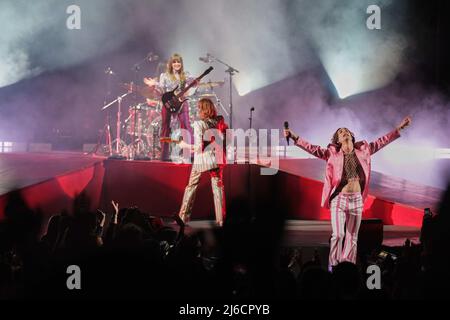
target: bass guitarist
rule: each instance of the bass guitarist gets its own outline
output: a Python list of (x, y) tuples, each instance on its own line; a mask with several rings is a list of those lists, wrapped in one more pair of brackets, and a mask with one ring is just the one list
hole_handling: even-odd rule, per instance
[[(166, 72), (161, 74), (159, 81), (154, 79), (144, 78), (144, 83), (151, 87), (155, 87), (162, 93), (174, 90), (178, 85), (178, 89), (181, 90), (188, 84), (195, 80), (188, 72), (184, 71), (183, 59), (180, 54), (174, 53), (168, 60)], [(182, 106), (176, 114), (180, 123), (180, 127), (188, 131), (191, 137), (193, 136), (193, 131), (189, 119), (189, 107), (187, 102), (185, 101)], [(161, 115), (162, 119), (162, 123), (160, 135), (162, 137), (170, 137), (171, 133), (170, 125), (172, 112), (163, 106)], [(169, 145), (165, 143), (162, 144), (161, 161), (170, 161), (169, 154)]]

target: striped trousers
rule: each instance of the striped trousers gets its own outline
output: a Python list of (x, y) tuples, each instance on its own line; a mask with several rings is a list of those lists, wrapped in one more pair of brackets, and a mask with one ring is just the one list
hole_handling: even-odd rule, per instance
[[(222, 225), (226, 215), (225, 195), (224, 191), (223, 176), (223, 168), (216, 168), (205, 172), (210, 174), (211, 179), (211, 183), (214, 201), (214, 205), (216, 220), (217, 225)], [(197, 169), (193, 166), (190, 176), (188, 184), (185, 189), (179, 215), (184, 222), (189, 222), (192, 211), (194, 201), (202, 172), (195, 170)]]
[(358, 234), (361, 222), (363, 207), (363, 201), (361, 193), (357, 192), (358, 193), (339, 193), (331, 202), (330, 209), (331, 213), (332, 235), (330, 244), (329, 265), (330, 268), (342, 262), (346, 261), (356, 263), (357, 253), (357, 244)]

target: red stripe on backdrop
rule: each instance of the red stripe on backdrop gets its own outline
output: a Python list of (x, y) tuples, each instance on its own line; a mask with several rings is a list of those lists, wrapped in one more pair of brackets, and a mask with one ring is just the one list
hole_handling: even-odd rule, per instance
[[(47, 217), (65, 210), (71, 213), (74, 196), (84, 191), (91, 201), (91, 209), (94, 210), (99, 207), (100, 203), (101, 193), (104, 175), (104, 170), (103, 163), (100, 162), (90, 167), (58, 176), (52, 179), (21, 189), (20, 192), (26, 203), (32, 209), (38, 209)], [(4, 211), (9, 193), (0, 197), (0, 218), (4, 218)]]
[[(46, 216), (57, 213), (64, 209), (71, 211), (73, 197), (82, 190), (92, 199), (92, 208), (100, 207), (104, 210), (111, 210), (111, 199), (118, 201), (121, 207), (136, 205), (143, 210), (156, 215), (170, 215), (178, 212), (184, 189), (188, 181), (191, 166), (156, 162), (134, 161), (118, 161), (110, 160), (92, 165), (84, 169), (59, 176), (44, 182), (22, 189), (23, 195), (31, 208), (41, 208)], [(260, 167), (252, 165), (251, 186), (255, 208), (263, 210), (273, 203), (291, 219), (316, 220), (330, 220), (330, 214), (328, 210), (320, 207), (323, 182), (284, 172), (271, 176), (261, 176)], [(388, 225), (399, 225), (421, 227), (423, 212), (420, 209), (386, 201), (369, 196), (364, 207), (363, 218), (380, 218)], [(249, 199), (248, 186), (248, 165), (228, 165), (223, 173), (228, 207)], [(215, 214), (209, 174), (204, 174), (201, 179), (193, 211), (193, 218), (213, 219)], [(3, 215), (6, 197), (2, 196), (0, 200), (0, 218)], [(268, 214), (279, 214), (275, 212)]]

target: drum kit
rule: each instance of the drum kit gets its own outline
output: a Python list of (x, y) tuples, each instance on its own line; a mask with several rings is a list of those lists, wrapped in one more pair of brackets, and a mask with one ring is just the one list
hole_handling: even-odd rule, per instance
[[(104, 128), (106, 139), (106, 145), (103, 146), (103, 154), (117, 159), (140, 160), (147, 160), (160, 159), (161, 155), (160, 134), (162, 120), (161, 115), (162, 107), (161, 98), (162, 94), (155, 88), (144, 85), (137, 85), (132, 82), (120, 84), (121, 90), (128, 90), (116, 99), (108, 104), (102, 107), (103, 111), (116, 104), (117, 104), (116, 138), (112, 141), (108, 122)], [(214, 88), (219, 87), (224, 85), (224, 81), (209, 82), (199, 83), (188, 98), (189, 108), (189, 114), (191, 122), (197, 120), (197, 104), (199, 100), (206, 97), (211, 99), (219, 106), (223, 107), (219, 98), (214, 92)], [(134, 95), (134, 104), (128, 106), (128, 112), (126, 117), (122, 122), (122, 115), (121, 111), (123, 99), (130, 94)], [(174, 115), (171, 122), (172, 132), (172, 136), (175, 140), (179, 127), (176, 123), (177, 119)], [(96, 147), (94, 152), (98, 152), (98, 147)]]

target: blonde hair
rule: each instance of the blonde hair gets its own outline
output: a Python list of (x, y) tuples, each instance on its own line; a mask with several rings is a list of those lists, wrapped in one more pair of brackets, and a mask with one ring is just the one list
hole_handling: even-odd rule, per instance
[(217, 113), (216, 108), (214, 104), (211, 99), (205, 98), (203, 98), (198, 101), (198, 109), (204, 114), (206, 118), (213, 118), (217, 117)]
[(169, 75), (172, 81), (174, 81), (176, 80), (172, 64), (175, 62), (173, 61), (178, 61), (181, 63), (180, 76), (180, 81), (184, 82), (186, 80), (186, 76), (185, 76), (183, 59), (181, 55), (177, 53), (174, 53), (169, 59), (167, 63), (166, 70), (166, 71)]

